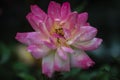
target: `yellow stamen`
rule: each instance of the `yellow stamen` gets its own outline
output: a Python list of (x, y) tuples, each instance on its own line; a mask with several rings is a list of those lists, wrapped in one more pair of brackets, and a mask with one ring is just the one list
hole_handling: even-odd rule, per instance
[(60, 26), (58, 22), (55, 22), (51, 29), (50, 33), (51, 35), (56, 34), (57, 34), (62, 37), (58, 38), (55, 38), (55, 42), (57, 46), (66, 45), (66, 40), (64, 36), (64, 32), (61, 24)]

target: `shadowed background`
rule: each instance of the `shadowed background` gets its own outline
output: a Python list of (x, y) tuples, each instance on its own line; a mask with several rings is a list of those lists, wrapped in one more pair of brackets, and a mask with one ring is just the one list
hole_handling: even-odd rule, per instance
[(120, 63), (120, 13), (120, 0), (112, 0), (108, 1), (104, 0), (59, 0), (52, 0), (57, 2), (62, 3), (66, 1), (70, 2), (72, 11), (76, 10), (79, 12), (88, 12), (89, 16), (88, 20), (92, 26), (97, 27), (98, 31), (97, 37), (99, 37), (103, 39), (103, 43), (102, 44), (97, 50), (89, 52), (87, 52), (88, 54), (96, 63), (93, 67), (87, 70), (75, 69), (73, 69), (69, 72), (64, 72), (60, 73), (56, 72), (56, 74), (50, 79), (45, 76), (41, 74), (40, 60), (37, 61), (32, 58), (26, 50), (24, 45), (22, 45), (14, 39), (17, 32), (28, 32), (33, 31), (33, 30), (30, 25), (27, 21), (25, 17), (29, 12), (30, 10), (30, 5), (32, 4), (36, 4), (42, 9), (46, 12), (47, 12), (48, 5), (50, 1), (51, 0), (1, 0), (0, 3), (0, 80), (51, 80), (120, 80), (119, 73), (120, 75), (120, 69), (119, 71)]

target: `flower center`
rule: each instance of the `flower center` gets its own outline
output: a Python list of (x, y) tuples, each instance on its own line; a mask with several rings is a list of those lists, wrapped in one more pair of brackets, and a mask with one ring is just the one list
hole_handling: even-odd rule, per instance
[(64, 38), (64, 35), (63, 28), (58, 28), (60, 29), (55, 29), (57, 36), (58, 34), (57, 41), (59, 43), (61, 43), (61, 39), (59, 38)]
[(56, 34), (57, 34), (62, 37), (64, 37), (64, 35), (63, 28), (57, 28), (59, 29), (55, 29)]
[(64, 36), (64, 32), (62, 26), (63, 25), (58, 25), (60, 24), (55, 22), (51, 29), (50, 33), (53, 37), (54, 35), (54, 40), (57, 46), (64, 45), (66, 45), (66, 40)]

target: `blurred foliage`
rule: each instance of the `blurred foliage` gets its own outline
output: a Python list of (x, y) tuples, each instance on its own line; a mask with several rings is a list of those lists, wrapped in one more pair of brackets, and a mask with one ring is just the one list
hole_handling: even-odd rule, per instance
[[(110, 57), (112, 58), (111, 60), (113, 61), (103, 62), (103, 61), (107, 59), (102, 60), (100, 59), (102, 61), (97, 62), (98, 60), (96, 61), (96, 65), (87, 70), (80, 69), (76, 68), (72, 68), (70, 72), (55, 72), (52, 78), (48, 78), (48, 77), (42, 74), (40, 64), (39, 65), (35, 64), (30, 65), (25, 63), (23, 62), (25, 61), (20, 61), (19, 58), (15, 57), (19, 54), (15, 54), (19, 52), (15, 52), (17, 51), (12, 49), (17, 49), (15, 48), (19, 45), (16, 45), (12, 46), (1, 43), (0, 48), (0, 52), (1, 50), (0, 55), (1, 55), (0, 60), (0, 79), (3, 80), (9, 80), (7, 79), (12, 80), (119, 80), (120, 78), (119, 73), (120, 75), (120, 61), (114, 57)], [(95, 54), (95, 52), (99, 53), (99, 52), (100, 51), (100, 53), (105, 53), (104, 52), (104, 51), (97, 50), (93, 52), (91, 52)], [(92, 57), (96, 57), (94, 56), (98, 57), (95, 55), (91, 55), (91, 53), (88, 54)], [(22, 46), (20, 47), (25, 47), (23, 46)], [(100, 47), (99, 49), (101, 49)], [(25, 56), (24, 54), (23, 56)]]
[(73, 11), (75, 10), (79, 12), (83, 12), (85, 11), (89, 13), (89, 22), (98, 29), (98, 34), (97, 36), (102, 38), (103, 39), (103, 43), (97, 50), (89, 52), (87, 52), (88, 54), (96, 63), (94, 66), (89, 69), (85, 70), (82, 69), (72, 68), (70, 72), (55, 72), (52, 78), (48, 78), (48, 77), (42, 74), (41, 68), (41, 64), (39, 60), (37, 61), (33, 59), (25, 49), (25, 46), (17, 44), (16, 40), (14, 38), (17, 32), (22, 32), (33, 31), (29, 24), (25, 18), (26, 14), (30, 11), (30, 8), (29, 8), (31, 4), (36, 4), (40, 6), (45, 12), (47, 12), (47, 8), (50, 1), (51, 0), (1, 0), (0, 5), (0, 31), (1, 36), (0, 43), (0, 80), (120, 80), (120, 75), (119, 77), (120, 71), (120, 36), (119, 38), (120, 32), (120, 22), (119, 24), (120, 18), (120, 0), (109, 0), (109, 2), (106, 0), (58, 0), (54, 0), (54, 1), (62, 3), (66, 1), (70, 2), (72, 10)]
[(0, 60), (0, 64), (4, 64), (5, 63), (9, 60), (10, 56), (10, 51), (7, 46), (2, 43), (0, 43), (0, 54), (1, 52), (0, 57), (1, 57)]
[(86, 6), (88, 2), (86, 0), (84, 1), (73, 10), (73, 11), (77, 11), (79, 13), (83, 11), (84, 11), (85, 7)]

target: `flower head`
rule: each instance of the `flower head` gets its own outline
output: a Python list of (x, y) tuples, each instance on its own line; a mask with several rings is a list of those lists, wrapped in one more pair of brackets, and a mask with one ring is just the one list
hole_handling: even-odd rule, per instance
[(91, 26), (87, 21), (88, 17), (88, 13), (85, 12), (83, 13), (78, 14), (77, 12), (71, 12), (70, 5), (68, 2), (66, 2), (61, 5), (60, 4), (53, 1), (51, 1), (49, 5), (47, 14), (43, 11), (36, 5), (31, 5), (31, 11), (26, 17), (29, 22), (34, 30), (36, 31), (32, 32), (22, 33), (17, 33), (16, 38), (20, 42), (28, 45), (28, 51), (31, 52), (32, 56), (36, 58), (37, 59), (42, 58), (42, 73), (46, 74), (47, 76), (51, 77), (54, 71), (68, 71), (70, 70), (70, 66), (73, 67), (77, 67), (86, 69), (93, 65), (94, 63), (84, 51), (89, 50), (93, 50), (97, 48), (101, 44), (102, 40), (103, 39), (97, 38), (95, 38), (97, 31), (97, 29)]

